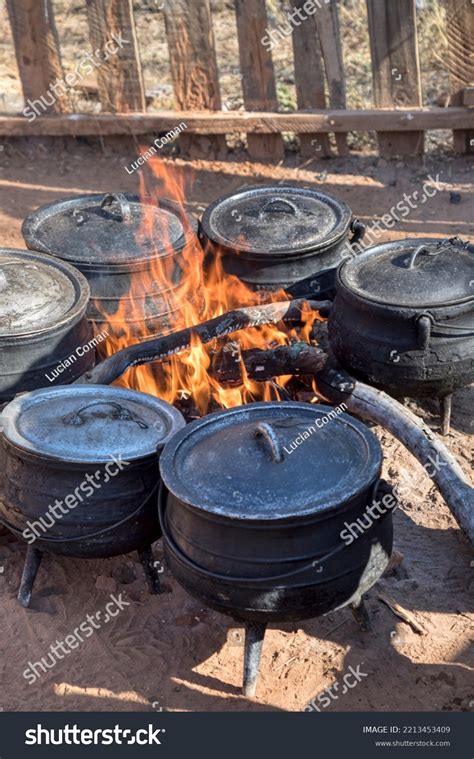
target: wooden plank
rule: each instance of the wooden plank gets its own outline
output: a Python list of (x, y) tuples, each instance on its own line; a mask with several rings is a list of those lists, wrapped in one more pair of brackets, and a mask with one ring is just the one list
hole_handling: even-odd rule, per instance
[[(420, 67), (416, 26), (416, 11), (415, 0), (367, 0), (367, 4), (372, 63), (372, 69), (375, 106), (387, 108), (413, 106), (418, 107), (422, 105), (422, 97)], [(388, 158), (400, 155), (410, 155), (422, 153), (424, 145), (424, 133), (413, 131), (412, 134), (397, 135), (396, 132), (379, 136), (379, 150), (381, 155)]]
[(463, 100), (462, 105), (470, 107), (474, 107), (474, 87), (468, 87), (464, 89), (463, 96)]
[[(314, 16), (309, 16), (303, 22), (295, 26), (293, 34), (293, 44), (295, 79), (297, 102), (298, 109), (302, 110), (315, 108), (324, 110), (326, 103), (324, 73), (321, 50), (316, 23)], [(328, 135), (320, 134), (303, 134), (299, 135), (301, 156), (306, 157), (321, 158), (331, 156), (331, 149)], [(303, 6), (306, 0), (297, 0), (295, 8), (301, 9), (301, 13), (304, 14)]]
[[(192, 0), (174, 0), (165, 3), (163, 8), (170, 59), (170, 65), (177, 108), (189, 110), (221, 109), (221, 99), (211, 12), (209, 0), (201, 0), (197, 3)], [(180, 135), (180, 145), (182, 152), (192, 157), (207, 158), (223, 157), (228, 152), (225, 137), (220, 134), (214, 137), (198, 137), (190, 135)]]
[(25, 104), (36, 113), (52, 112), (61, 113), (70, 110), (69, 96), (66, 82), (62, 87), (58, 85), (53, 91), (50, 86), (65, 77), (61, 61), (59, 42), (51, 0), (7, 0), (7, 8), (10, 21)]
[[(448, 68), (450, 75), (450, 105), (455, 107), (461, 105), (464, 99), (463, 92), (467, 87), (474, 84), (474, 4), (469, 0), (445, 0), (448, 43)], [(454, 148), (457, 153), (474, 153), (474, 135), (473, 131), (457, 130), (453, 134)]]
[[(86, 0), (90, 39), (94, 56), (101, 63), (96, 69), (98, 88), (103, 111), (118, 112), (143, 111), (146, 107), (142, 70), (134, 20), (132, 0)], [(109, 44), (111, 51), (117, 51), (109, 53), (108, 48)]]
[[(328, 83), (330, 104), (333, 109), (346, 109), (346, 96), (345, 73), (343, 60), (338, 9), (338, 0), (330, 0), (325, 4), (319, 7), (314, 16), (320, 39)], [(346, 134), (336, 134), (336, 143), (339, 155), (344, 155), (348, 154), (347, 138)]]
[(44, 116), (31, 123), (22, 116), (0, 116), (0, 136), (51, 136), (126, 135), (166, 133), (183, 121), (187, 132), (200, 135), (254, 132), (258, 134), (271, 134), (289, 131), (299, 133), (345, 133), (353, 131), (404, 132), (444, 129), (474, 130), (474, 109), (463, 107), (451, 108), (428, 108), (391, 111), (384, 109), (350, 110), (330, 110), (296, 113), (187, 111), (161, 111), (154, 114), (148, 113), (120, 114), (73, 114), (53, 116)]
[[(266, 11), (265, 0), (235, 0), (235, 6), (238, 36), (240, 65), (242, 77), (242, 83), (245, 107), (250, 110), (265, 111), (276, 111), (278, 107), (273, 63), (270, 50), (261, 42), (267, 35), (268, 20)], [(247, 133), (247, 139), (249, 156), (257, 160), (270, 160), (275, 161), (281, 159), (284, 154), (284, 144), (281, 136), (277, 135), (260, 136)]]

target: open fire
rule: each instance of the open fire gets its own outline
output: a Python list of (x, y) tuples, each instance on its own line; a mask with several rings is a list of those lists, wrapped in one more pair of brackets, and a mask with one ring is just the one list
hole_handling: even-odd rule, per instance
[[(253, 291), (238, 278), (225, 272), (220, 253), (205, 261), (205, 253), (196, 236), (191, 235), (179, 256), (181, 275), (178, 285), (171, 282), (172, 269), (169, 265), (170, 259), (153, 258), (147, 271), (138, 272), (131, 277), (129, 291), (122, 297), (115, 313), (106, 314), (100, 302), (95, 304), (104, 319), (100, 329), (107, 328), (110, 338), (100, 346), (101, 357), (105, 358), (134, 343), (157, 336), (153, 324), (147, 321), (143, 312), (147, 293), (155, 293), (164, 301), (165, 309), (174, 314), (170, 332), (175, 332), (221, 315), (233, 309), (266, 302), (287, 301), (289, 296), (282, 290), (263, 294)], [(295, 340), (309, 342), (313, 322), (320, 316), (309, 308), (303, 315), (304, 324), (297, 329), (281, 330), (278, 326), (270, 325), (238, 331), (219, 345), (240, 368), (241, 381), (223, 384), (212, 373), (212, 360), (217, 348), (216, 341), (203, 345), (197, 336), (193, 336), (191, 348), (160, 363), (149, 364), (130, 369), (115, 384), (152, 394), (170, 403), (192, 407), (199, 416), (217, 408), (228, 408), (255, 401), (275, 399), (275, 384), (257, 382), (249, 378), (242, 356), (242, 351), (256, 348), (267, 349), (289, 344)], [(140, 198), (159, 207), (161, 199), (168, 198), (177, 203), (185, 216), (185, 182), (161, 159), (151, 159), (149, 163), (150, 171), (140, 179)], [(153, 240), (152, 213), (144, 213), (143, 222), (137, 233), (137, 244), (172, 245), (172, 240)], [(291, 378), (290, 374), (276, 378), (279, 387), (285, 387)]]

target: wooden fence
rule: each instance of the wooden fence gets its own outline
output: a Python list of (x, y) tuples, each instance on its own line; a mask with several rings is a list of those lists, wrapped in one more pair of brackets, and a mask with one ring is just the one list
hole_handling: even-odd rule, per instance
[[(48, 113), (30, 122), (24, 116), (0, 115), (0, 135), (133, 135), (171, 131), (181, 121), (187, 124), (186, 134), (179, 136), (182, 151), (205, 157), (226, 153), (226, 134), (245, 133), (251, 158), (276, 161), (283, 156), (283, 131), (298, 134), (302, 154), (323, 156), (331, 154), (329, 135), (334, 133), (337, 153), (347, 154), (347, 133), (353, 131), (376, 131), (381, 156), (410, 155), (423, 152), (425, 130), (453, 129), (455, 150), (462, 153), (474, 152), (474, 3), (470, 0), (444, 0), (449, 51), (447, 63), (451, 84), (449, 107), (423, 107), (417, 33), (415, 0), (366, 0), (372, 64), (374, 107), (363, 111), (346, 108), (346, 82), (340, 34), (338, 0), (292, 0), (293, 25), (292, 35), (297, 106), (296, 112), (278, 112), (275, 76), (270, 44), (261, 43), (270, 28), (265, 0), (234, 0), (245, 111), (227, 111), (222, 106), (210, 0), (164, 0), (163, 8), (176, 110), (147, 112), (139, 47), (137, 40), (132, 0), (85, 0), (92, 50), (101, 49), (113, 32), (121, 32), (128, 43), (97, 69), (97, 86), (102, 108), (100, 115), (72, 114), (67, 92), (55, 98)], [(6, 0), (25, 101), (39, 99), (63, 74), (60, 46), (54, 19), (54, 3), (50, 0)]]

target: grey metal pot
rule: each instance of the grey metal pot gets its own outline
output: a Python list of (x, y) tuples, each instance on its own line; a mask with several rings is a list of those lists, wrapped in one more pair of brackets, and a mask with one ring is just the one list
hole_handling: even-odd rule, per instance
[(37, 390), (20, 396), (6, 406), (1, 415), (0, 456), (0, 521), (12, 532), (29, 544), (19, 599), (23, 605), (29, 605), (34, 580), (43, 552), (83, 558), (109, 557), (137, 550), (144, 565), (151, 587), (158, 588), (149, 546), (161, 536), (156, 510), (156, 499), (159, 482), (158, 458), (164, 445), (186, 422), (174, 407), (150, 395), (118, 387), (74, 385)]
[(290, 289), (295, 283), (322, 272), (332, 272), (332, 286), (337, 267), (343, 258), (348, 256), (351, 250), (350, 245), (361, 240), (365, 231), (364, 226), (354, 218), (348, 205), (333, 196), (307, 187), (274, 185), (265, 185), (239, 191), (220, 197), (205, 210), (200, 225), (200, 236), (207, 254), (206, 263), (211, 267), (216, 256), (222, 256), (222, 263), (225, 271), (238, 277), (253, 290)]
[(344, 262), (339, 269), (336, 282), (337, 292), (328, 325), (331, 349), (341, 365), (357, 377), (383, 389), (395, 396), (436, 397), (443, 399), (443, 428), (446, 433), (449, 427), (450, 393), (474, 380), (474, 246), (456, 238), (450, 239), (417, 238), (384, 243), (369, 248), (356, 258)]
[[(144, 200), (133, 194), (108, 193), (77, 196), (62, 199), (38, 208), (27, 216), (21, 229), (28, 248), (47, 252), (75, 265), (89, 281), (92, 294), (87, 314), (98, 332), (108, 326), (116, 337), (122, 337), (124, 321), (131, 337), (142, 338), (161, 334), (171, 329), (181, 306), (179, 291), (185, 272), (192, 277), (193, 266), (183, 261), (183, 250), (192, 251), (192, 246), (197, 246), (197, 222), (177, 204), (167, 199), (160, 199), (159, 204)], [(198, 274), (199, 255), (196, 247), (196, 278)]]
[(45, 254), (8, 248), (0, 250), (0, 404), (13, 398), (16, 394), (52, 384), (64, 384), (72, 382), (93, 366), (95, 361), (94, 346), (89, 344), (92, 337), (86, 314), (90, 293), (89, 285), (81, 273), (70, 265)]

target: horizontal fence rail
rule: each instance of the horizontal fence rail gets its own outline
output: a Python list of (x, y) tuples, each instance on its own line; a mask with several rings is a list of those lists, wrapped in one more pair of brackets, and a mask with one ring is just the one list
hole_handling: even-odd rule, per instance
[(132, 0), (84, 0), (92, 49), (101, 51), (110, 39), (126, 38), (127, 45), (119, 49), (112, 61), (105, 58), (97, 69), (97, 90), (101, 105), (101, 114), (72, 114), (68, 88), (57, 85), (64, 75), (52, 0), (6, 0), (23, 92), (29, 115), (0, 115), (0, 136), (50, 135), (135, 135), (174, 130), (178, 124), (185, 124), (178, 138), (182, 152), (193, 157), (222, 157), (227, 150), (226, 135), (246, 134), (249, 157), (259, 160), (280, 160), (284, 152), (283, 133), (298, 134), (302, 155), (317, 157), (348, 153), (347, 133), (366, 131), (377, 133), (380, 156), (391, 157), (423, 153), (426, 130), (444, 129), (453, 131), (455, 151), (463, 153), (474, 152), (474, 3), (470, 0), (438, 0), (445, 11), (448, 51), (446, 65), (452, 88), (445, 108), (422, 106), (422, 79), (417, 33), (416, 0), (366, 0), (374, 99), (374, 109), (347, 109), (346, 83), (339, 17), (341, 0), (295, 0), (288, 18), (304, 20), (289, 26), (292, 41), (297, 111), (279, 113), (272, 47), (284, 33), (280, 27), (270, 27), (266, 0), (233, 0), (239, 49), (239, 62), (245, 111), (230, 111), (222, 106), (218, 59), (214, 37), (211, 0), (164, 0), (163, 10), (176, 110), (146, 112), (146, 102)]

